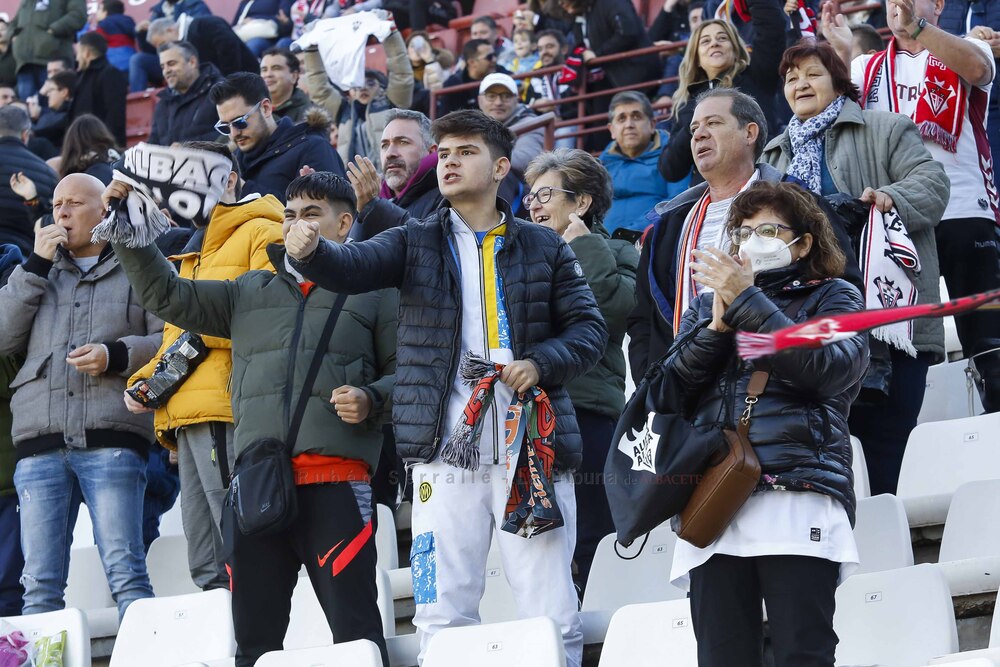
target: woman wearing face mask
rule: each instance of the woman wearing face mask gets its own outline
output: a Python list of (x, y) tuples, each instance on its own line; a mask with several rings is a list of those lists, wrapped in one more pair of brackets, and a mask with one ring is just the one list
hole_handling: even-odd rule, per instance
[[(694, 101), (702, 92), (716, 87), (737, 88), (755, 98), (764, 112), (772, 131), (776, 131), (775, 97), (779, 89), (779, 78), (775, 75), (785, 43), (786, 17), (778, 0), (748, 0), (754, 31), (752, 59), (745, 43), (730, 22), (715, 19), (702, 22), (692, 31), (680, 66), (678, 88), (673, 97), (673, 125), (668, 146), (661, 154), (658, 167), (667, 182), (677, 182), (694, 170), (690, 126), (694, 112)], [(695, 169), (692, 186), (703, 180)]]
[[(857, 92), (847, 67), (829, 44), (809, 40), (787, 49), (778, 70), (784, 81), (784, 94), (795, 115), (784, 133), (766, 145), (762, 159), (786, 174), (785, 178), (826, 197), (845, 195), (885, 212), (895, 207), (920, 259), (921, 271), (912, 278), (918, 293), (918, 303), (932, 303), (940, 301), (935, 229), (948, 201), (949, 185), (942, 165), (931, 157), (914, 123), (904, 115), (860, 109)], [(943, 326), (940, 319), (917, 319), (912, 326), (912, 347), (873, 343), (873, 365), (876, 370), (866, 383), (885, 399), (860, 403), (851, 410), (851, 431), (863, 442), (873, 494), (895, 493), (904, 448), (921, 407), (928, 366), (944, 360)], [(892, 368), (887, 387), (884, 378), (885, 368)]]
[(839, 278), (846, 262), (827, 219), (810, 195), (794, 184), (757, 182), (733, 200), (726, 229), (732, 243), (731, 255), (715, 249), (694, 252), (693, 278), (704, 287), (684, 316), (661, 383), (650, 388), (658, 411), (688, 415), (696, 425), (721, 424), (732, 428), (746, 407), (747, 385), (754, 370), (770, 369), (769, 383), (753, 408), (749, 436), (763, 471), (757, 488), (716, 542), (703, 549), (678, 540), (671, 571), (672, 584), (689, 590), (700, 667), (758, 667), (762, 666), (762, 599), (766, 606), (775, 667), (833, 667), (837, 638), (832, 626), (836, 586), (857, 567), (858, 555), (852, 530), (856, 509), (847, 416), (868, 362), (867, 338), (859, 335), (815, 350), (796, 350), (753, 362), (742, 362), (736, 354), (735, 331), (769, 332), (818, 315), (860, 311), (864, 305), (858, 289)]
[(533, 222), (549, 227), (569, 243), (592, 290), (608, 327), (610, 336), (605, 356), (592, 370), (567, 385), (583, 438), (583, 460), (577, 476), (577, 544), (574, 558), (578, 567), (578, 584), (584, 588), (598, 542), (614, 529), (602, 481), (602, 473), (617, 420), (623, 410), (626, 366), (622, 345), (625, 332), (625, 318), (635, 305), (635, 276), (639, 257), (634, 245), (622, 240), (611, 240), (602, 221), (611, 204), (613, 194), (610, 176), (604, 166), (588, 152), (575, 149), (558, 149), (538, 156), (527, 167), (525, 178), (531, 190), (523, 202)]

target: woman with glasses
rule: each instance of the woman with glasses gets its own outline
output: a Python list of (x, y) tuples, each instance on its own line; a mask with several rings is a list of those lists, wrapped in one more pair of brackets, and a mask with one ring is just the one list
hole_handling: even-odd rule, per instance
[[(777, 70), (784, 80), (784, 94), (795, 115), (786, 130), (765, 147), (762, 159), (786, 174), (785, 178), (827, 198), (842, 196), (861, 201), (861, 219), (853, 231), (857, 237), (873, 203), (883, 213), (895, 207), (919, 257), (922, 271), (912, 277), (919, 303), (939, 302), (939, 271), (935, 233), (949, 197), (949, 185), (943, 168), (926, 149), (918, 129), (908, 117), (899, 114), (861, 109), (848, 68), (828, 43), (803, 41), (786, 51)], [(913, 322), (912, 343), (907, 350), (878, 341), (872, 342), (873, 369), (866, 380), (861, 399), (851, 411), (851, 430), (864, 445), (872, 494), (895, 493), (904, 448), (921, 408), (928, 366), (944, 360), (944, 340), (941, 319), (920, 319)]]
[(837, 637), (833, 629), (836, 587), (859, 563), (852, 527), (856, 508), (847, 416), (868, 362), (867, 338), (858, 335), (817, 349), (793, 350), (752, 362), (742, 361), (736, 354), (735, 332), (770, 332), (816, 316), (863, 310), (863, 300), (857, 288), (840, 279), (846, 261), (828, 220), (811, 196), (795, 184), (758, 181), (733, 200), (725, 230), (732, 244), (728, 254), (716, 248), (694, 251), (693, 277), (703, 288), (683, 317), (674, 347), (663, 362), (665, 373), (650, 391), (657, 411), (688, 416), (698, 426), (720, 425), (731, 429), (748, 406), (747, 387), (753, 371), (770, 370), (769, 382), (753, 406), (748, 437), (763, 469), (757, 488), (714, 544), (702, 549), (678, 540), (670, 576), (673, 584), (689, 591), (700, 667), (761, 667), (763, 643), (761, 601), (766, 607), (775, 667), (833, 667)]
[(603, 485), (603, 469), (617, 420), (623, 410), (626, 366), (623, 348), (626, 316), (635, 305), (635, 276), (639, 257), (634, 245), (625, 241), (610, 239), (602, 221), (610, 207), (613, 193), (610, 175), (602, 164), (587, 152), (575, 149), (560, 149), (537, 156), (529, 165), (524, 176), (531, 190), (522, 200), (533, 222), (550, 228), (568, 242), (595, 297), (611, 336), (604, 357), (592, 370), (567, 385), (583, 438), (583, 460), (577, 476), (577, 544), (575, 554), (581, 588), (585, 587), (597, 543), (614, 529)]

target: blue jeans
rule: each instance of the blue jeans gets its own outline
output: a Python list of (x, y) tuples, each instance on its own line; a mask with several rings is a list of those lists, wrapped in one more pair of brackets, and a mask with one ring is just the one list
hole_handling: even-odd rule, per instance
[(133, 450), (108, 448), (82, 449), (65, 448), (18, 460), (14, 480), (20, 502), (21, 536), (25, 565), (21, 581), (25, 589), (23, 614), (47, 612), (64, 608), (64, 594), (67, 580), (72, 536), (81, 500), (86, 503), (91, 515), (95, 538), (110, 588), (121, 618), (131, 601), (154, 596), (147, 574), (142, 536), (142, 511), (146, 477), (146, 460)]
[(48, 77), (45, 65), (27, 64), (19, 69), (16, 76), (17, 80), (17, 93), (20, 100), (25, 100), (29, 97), (36, 95)]
[(157, 55), (143, 52), (138, 52), (129, 58), (129, 83), (131, 92), (141, 92), (151, 86), (162, 86), (162, 72)]
[(252, 52), (255, 57), (259, 59), (264, 51), (275, 45), (276, 41), (275, 39), (258, 38), (254, 38), (247, 41), (246, 44), (247, 48)]

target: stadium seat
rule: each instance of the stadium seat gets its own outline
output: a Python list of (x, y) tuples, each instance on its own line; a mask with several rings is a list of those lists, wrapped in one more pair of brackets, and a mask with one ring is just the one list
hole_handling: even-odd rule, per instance
[(554, 621), (545, 616), (509, 622), (448, 628), (435, 633), (429, 643), (422, 667), (453, 667), (457, 665), (474, 665), (478, 667), (555, 667), (565, 664), (565, 655), (560, 630)]
[(183, 535), (164, 535), (153, 541), (146, 556), (147, 569), (154, 594), (159, 597), (190, 594), (200, 592), (199, 588), (192, 580), (188, 564), (187, 541)]
[[(284, 649), (293, 650), (329, 646), (333, 644), (333, 638), (331, 630), (308, 577), (299, 577), (292, 596), (290, 618), (284, 641)], [(395, 619), (391, 591), (387, 574), (384, 570), (376, 569), (376, 581), (378, 593), (378, 603), (383, 625), (383, 635), (387, 637), (395, 636)]]
[(140, 92), (128, 94), (126, 104), (126, 136), (127, 148), (146, 140), (152, 128), (153, 116), (159, 90), (148, 90)]
[(458, 56), (461, 45), (459, 41), (459, 35), (457, 31), (452, 29), (446, 29), (434, 32), (429, 35), (433, 47), (441, 49), (442, 48), (448, 50), (454, 55)]
[(980, 657), (962, 657), (966, 654), (960, 653), (950, 657), (956, 658), (953, 660), (946, 660), (944, 663), (937, 659), (930, 661), (928, 665), (950, 664), (953, 667), (1000, 667), (1000, 652), (993, 651), (988, 656), (984, 654)]
[(64, 630), (67, 632), (62, 663), (63, 667), (91, 667), (91, 639), (85, 615), (80, 609), (68, 608), (62, 610), (25, 616), (7, 617), (0, 619), (23, 633), (26, 639), (33, 641), (56, 634)]
[(276, 651), (266, 653), (257, 660), (254, 667), (382, 667), (381, 655), (376, 644), (368, 640), (359, 640), (329, 646), (305, 649)]
[(391, 667), (412, 667), (417, 665), (417, 658), (420, 648), (420, 643), (419, 636), (415, 633), (401, 635), (386, 638), (386, 644)]
[(866, 461), (862, 444), (860, 440), (855, 436), (851, 436), (852, 451), (853, 455), (852, 460), (852, 469), (854, 476), (854, 486), (855, 494), (857, 499), (866, 498), (871, 496), (870, 486)]
[[(65, 595), (66, 606), (82, 610), (86, 616), (91, 638), (114, 637), (118, 629), (119, 620), (117, 608), (111, 593), (97, 547), (91, 545), (71, 548), (69, 571)], [(86, 513), (85, 509), (81, 507), (81, 513)]]
[(911, 667), (924, 664), (934, 657), (958, 651), (958, 639), (952, 599), (945, 576), (933, 564), (920, 564), (912, 567), (854, 576), (846, 580), (837, 590), (834, 629), (840, 639), (836, 654), (837, 665), (879, 665), (883, 667)]
[(959, 663), (966, 660), (984, 658), (993, 660), (994, 664), (1000, 667), (1000, 596), (994, 606), (988, 648), (951, 654), (934, 658), (930, 663), (934, 665)]
[[(945, 350), (947, 359), (952, 361), (962, 359), (964, 355), (957, 333), (954, 316), (948, 316), (943, 319), (943, 323), (945, 335)], [(950, 297), (944, 277), (942, 276), (939, 281), (939, 287), (941, 302), (943, 303), (948, 301)]]
[(1000, 449), (997, 445), (997, 435), (1000, 431), (1000, 412), (969, 418), (919, 424), (910, 434), (902, 463), (897, 492), (906, 509), (909, 524), (912, 528), (944, 524), (952, 496), (957, 488), (967, 482), (997, 477), (1000, 466)]
[(967, 375), (968, 361), (956, 361), (938, 364), (930, 367), (927, 374), (925, 395), (917, 422), (921, 423), (947, 420), (974, 416), (982, 413), (983, 409), (979, 393), (971, 383), (971, 378)]
[(184, 662), (218, 660), (234, 656), (236, 649), (231, 610), (231, 596), (228, 590), (216, 589), (206, 592), (178, 596), (137, 600), (128, 607), (116, 639), (110, 661), (110, 667), (170, 667)]
[(377, 556), (377, 565), (384, 570), (391, 570), (399, 568), (398, 555), (397, 534), (392, 510), (387, 505), (377, 504), (377, 529), (375, 537)]
[[(593, 643), (600, 642), (604, 637), (614, 612), (625, 605), (681, 599), (686, 597), (686, 592), (671, 585), (669, 579), (673, 553), (677, 538), (668, 525), (662, 525), (650, 532), (646, 545), (640, 547), (642, 539), (626, 549), (618, 544), (616, 553), (616, 536), (612, 534), (604, 537), (597, 547), (583, 599), (582, 612), (589, 612), (585, 628), (585, 641)], [(603, 628), (598, 621), (598, 612), (604, 612)]]
[[(599, 667), (659, 667), (667, 663), (672, 667), (697, 667), (697, 647), (692, 623), (688, 599), (677, 599), (668, 601), (624, 606), (615, 613), (611, 620), (600, 658)], [(669, 655), (669, 663), (663, 662)]]
[(159, 532), (160, 536), (184, 535), (181, 513), (180, 499), (178, 497), (173, 506), (165, 513), (160, 517)]
[(966, 595), (996, 591), (1000, 585), (1000, 479), (970, 482), (959, 487), (953, 496), (944, 528), (938, 562), (948, 581), (953, 595)]
[(857, 516), (854, 532), (860, 558), (860, 565), (855, 574), (863, 574), (912, 566), (914, 562), (910, 532), (903, 504), (897, 497), (889, 494), (882, 494), (874, 497), (858, 499)]
[(472, 12), (468, 15), (451, 20), (448, 27), (455, 30), (464, 30), (468, 32), (472, 24), (477, 17), (485, 15), (491, 16), (497, 19), (511, 16), (520, 3), (520, 0), (475, 0)]
[(518, 619), (518, 613), (513, 594), (505, 575), (497, 542), (497, 536), (494, 534), (487, 560), (485, 587), (479, 610), (482, 623), (498, 623)]

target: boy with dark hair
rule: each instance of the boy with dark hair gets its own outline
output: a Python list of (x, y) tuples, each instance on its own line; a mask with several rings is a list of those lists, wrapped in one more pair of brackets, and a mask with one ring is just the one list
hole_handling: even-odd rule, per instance
[(344, 177), (345, 173), (342, 161), (325, 136), (327, 118), (321, 113), (317, 119), (310, 115), (304, 123), (296, 124), (289, 118), (277, 119), (267, 86), (260, 75), (237, 71), (214, 85), (209, 92), (212, 103), (216, 105), (219, 120), (215, 126), (219, 133), (231, 138), (237, 147), (236, 156), (245, 180), (244, 191), (283, 196), (287, 187), (298, 175), (301, 168), (307, 166), (316, 171), (329, 171)]
[[(236, 667), (251, 667), (263, 653), (281, 649), (288, 624), (291, 596), (304, 564), (337, 643), (365, 639), (376, 642), (388, 667), (375, 581), (374, 511), (369, 480), (378, 460), (382, 436), (380, 425), (389, 408), (396, 363), (398, 292), (387, 289), (346, 298), (307, 402), (291, 457), (299, 513), (287, 529), (265, 536), (243, 536), (229, 507), (224, 507), (222, 529), (228, 553), (237, 648)], [(232, 280), (188, 280), (177, 276), (153, 245), (135, 250), (116, 245), (119, 258), (142, 301), (172, 323), (187, 330), (232, 340), (232, 406), (237, 456), (254, 440), (268, 437), (286, 441), (291, 415), (322, 331), (338, 295), (318, 288), (290, 267), (280, 244), (271, 244), (267, 252), (276, 271), (250, 271)], [(286, 233), (298, 221), (310, 221), (330, 243), (343, 244), (352, 224), (355, 205), (354, 192), (346, 180), (334, 174), (319, 172), (294, 179), (288, 186), (283, 228)], [(127, 196), (127, 185), (114, 181), (105, 194), (105, 199)]]
[(107, 40), (107, 57), (110, 64), (123, 72), (128, 73), (130, 57), (136, 53), (136, 26), (135, 21), (132, 17), (125, 14), (125, 7), (122, 0), (104, 0), (97, 11), (98, 24), (95, 31)]
[[(583, 640), (570, 568), (575, 538), (575, 500), (571, 473), (581, 463), (581, 437), (564, 383), (590, 369), (603, 355), (609, 334), (578, 262), (566, 243), (553, 230), (515, 219), (507, 202), (497, 197), (498, 188), (509, 171), (514, 136), (506, 127), (478, 111), (458, 111), (435, 121), (431, 129), (438, 147), (437, 177), (446, 204), (424, 220), (409, 220), (366, 241), (342, 245), (321, 242), (319, 225), (307, 219), (296, 222), (285, 235), (291, 266), (326, 288), (355, 294), (392, 286), (401, 289), (398, 360), (393, 419), (398, 450), (412, 468), (414, 488), (412, 568), (416, 611), (414, 622), (421, 634), (421, 652), (438, 629), (476, 623), (493, 527), (512, 521), (519, 510), (508, 512), (508, 475), (518, 474), (504, 465), (518, 439), (506, 444), (505, 418), (540, 388), (548, 397), (555, 422), (548, 479), (563, 522), (526, 540), (520, 527), (497, 532), (497, 541), (521, 615), (551, 617), (560, 625), (570, 666), (580, 666)], [(463, 414), (473, 406), (473, 389), (464, 382), (459, 363), (469, 355), (486, 358), (499, 369), (492, 398), (479, 403), (481, 435), (462, 430)]]

